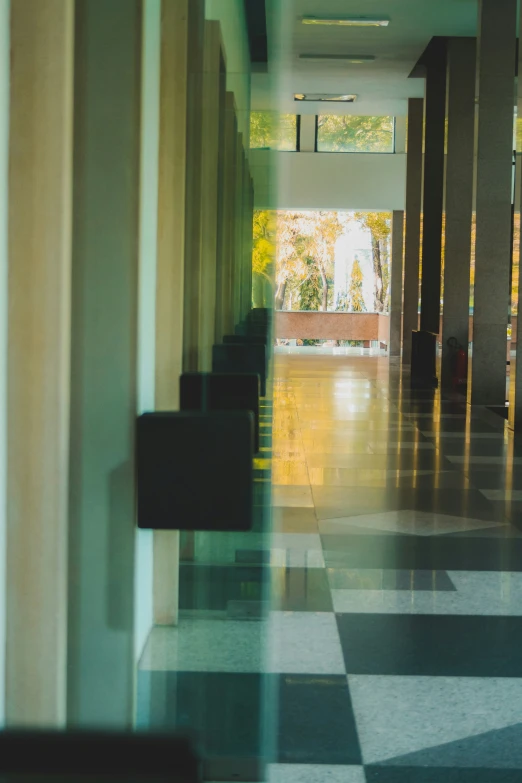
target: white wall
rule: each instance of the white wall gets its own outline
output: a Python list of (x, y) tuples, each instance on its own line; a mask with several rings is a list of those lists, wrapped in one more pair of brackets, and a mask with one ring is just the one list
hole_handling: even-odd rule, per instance
[(6, 523), (5, 514), (6, 494), (5, 489), (6, 465), (6, 378), (7, 332), (7, 227), (8, 205), (8, 140), (9, 116), (9, 0), (0, 0), (0, 728), (3, 724), (5, 716), (5, 594), (5, 577)]
[[(256, 207), (262, 208), (297, 209), (368, 210), (391, 211), (405, 209), (406, 165), (406, 154), (311, 153), (273, 152), (261, 150), (253, 150), (250, 157), (255, 186)], [(277, 177), (278, 187), (272, 191), (270, 184), (272, 177)]]
[(239, 129), (246, 137), (245, 145), (248, 149), (251, 82), (251, 70), (249, 46), (243, 0), (206, 0), (205, 13), (207, 19), (220, 21), (223, 41), (226, 55), (227, 77), (227, 90), (234, 92), (238, 113)]
[[(161, 0), (145, 0), (143, 10), (142, 97), (141, 174), (139, 277), (138, 324), (138, 413), (155, 410), (155, 343), (156, 275), (158, 233), (158, 176), (159, 152), (160, 84), (161, 16)], [(136, 538), (135, 606), (135, 657), (139, 659), (153, 622), (153, 531), (138, 530)]]

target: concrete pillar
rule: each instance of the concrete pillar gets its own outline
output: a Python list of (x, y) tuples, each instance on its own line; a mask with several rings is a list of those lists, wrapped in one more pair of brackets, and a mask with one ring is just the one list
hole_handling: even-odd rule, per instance
[(137, 397), (138, 269), (140, 230), (140, 92), (142, 48), (142, 3), (138, 0), (76, 0), (73, 269), (71, 430), (70, 461), (68, 716), (70, 726), (126, 727), (133, 724), (135, 671), (134, 636), (135, 525), (134, 438)]
[(440, 310), (443, 204), (444, 180), (445, 126), (446, 94), (446, 40), (435, 39), (429, 48), (426, 65), (426, 91), (424, 103), (424, 139), (423, 202), (422, 261), (420, 330), (438, 334), (440, 326)]
[(223, 135), (223, 173), (220, 241), (218, 252), (220, 260), (220, 273), (218, 281), (216, 313), (216, 337), (219, 341), (224, 334), (233, 334), (235, 324), (233, 306), (233, 291), (232, 286), (235, 255), (234, 251), (235, 225), (235, 206), (237, 122), (234, 95), (231, 91), (225, 94), (225, 105)]
[(406, 211), (404, 270), (403, 329), (403, 347), (402, 360), (404, 365), (409, 365), (411, 361), (412, 331), (418, 329), (420, 234), (420, 224), (422, 204), (423, 122), (423, 99), (408, 99), (407, 154)]
[[(158, 272), (159, 228), (158, 213), (160, 190), (159, 182), (161, 74), (162, 38), (162, 0), (142, 0), (143, 21), (141, 65), (141, 115), (140, 184), (138, 314), (138, 352), (137, 413), (149, 412), (155, 409), (156, 383), (156, 351), (157, 335), (164, 336), (157, 330)], [(137, 530), (135, 547), (134, 616), (135, 661), (139, 660), (153, 624), (154, 535), (152, 530)]]
[[(6, 718), (9, 726), (64, 726), (66, 716), (67, 638), (67, 538), (69, 407), (70, 387), (70, 311), (72, 174), (74, 5), (60, 0), (13, 0), (11, 8), (11, 73), (8, 249), (9, 255), (8, 441), (7, 458), (7, 635)], [(5, 91), (0, 108), (0, 122), (5, 104)]]
[(242, 305), (242, 265), (243, 241), (244, 237), (243, 230), (243, 170), (245, 158), (243, 140), (243, 134), (239, 133), (237, 137), (235, 176), (236, 174), (235, 191), (234, 238), (234, 267), (232, 280), (233, 292), (233, 299), (234, 321), (237, 325), (245, 316)]
[(475, 182), (476, 229), (473, 339), (471, 384), (469, 390), (471, 403), (483, 405), (504, 405), (506, 397), (506, 349), (512, 243), (511, 226), (513, 129), (514, 113), (514, 78), (517, 35), (516, 24), (517, 0), (481, 0), (479, 7), (479, 33), (477, 51), (477, 65), (478, 107), (475, 133), (477, 142)]
[(8, 195), (9, 113), (10, 45), (9, 22), (10, 5), (9, 0), (0, 0), (0, 728), (5, 724), (5, 665), (6, 629), (6, 480), (7, 466), (6, 462), (7, 442), (7, 356), (8, 346), (7, 325), (8, 251)]
[(401, 357), (402, 331), (403, 278), (404, 227), (404, 212), (397, 210), (393, 212), (392, 221), (392, 252), (391, 275), (390, 312), (390, 357)]
[(215, 342), (216, 295), (218, 244), (218, 207), (220, 119), (220, 89), (225, 86), (222, 77), (225, 73), (225, 67), (220, 22), (207, 20), (205, 24), (204, 47), (203, 102), (201, 120), (202, 124), (201, 195), (201, 275), (200, 330), (201, 336), (200, 361), (202, 369), (211, 370), (212, 364), (212, 347)]
[(215, 320), (214, 328), (215, 342), (221, 343), (224, 333), (224, 313), (223, 309), (226, 266), (228, 253), (227, 248), (228, 233), (227, 220), (227, 195), (226, 191), (227, 177), (226, 167), (231, 164), (230, 158), (227, 147), (227, 106), (229, 98), (226, 89), (226, 72), (222, 69), (220, 73), (219, 90), (219, 125), (218, 158), (217, 233), (216, 264)]
[[(516, 352), (511, 352), (510, 363), (509, 408), (509, 426), (519, 432), (522, 428), (522, 357), (519, 363), (519, 356), (522, 356), (522, 325), (521, 320), (522, 305), (520, 287), (518, 293), (518, 300), (515, 304), (517, 315), (516, 319), (512, 319), (512, 341), (516, 341)], [(519, 77), (518, 82), (517, 105), (516, 163), (515, 204), (515, 226), (521, 227), (522, 180), (522, 144), (519, 131), (522, 121), (522, 81)], [(518, 73), (522, 75), (522, 49), (519, 45), (518, 52)], [(522, 19), (519, 31), (519, 41), (522, 27)], [(518, 265), (520, 270), (520, 259), (518, 259)]]
[[(179, 377), (182, 371), (183, 361), (184, 286), (185, 270), (185, 218), (188, 82), (188, 38), (189, 0), (172, 0), (162, 3), (161, 34), (160, 125), (159, 154), (158, 247), (156, 325), (156, 377), (155, 402), (157, 410), (177, 410), (179, 406)], [(179, 531), (154, 531), (154, 622), (158, 625), (172, 625), (178, 622), (179, 559)]]
[(205, 0), (191, 0), (188, 5), (188, 37), (187, 62), (188, 74), (186, 158), (185, 254), (184, 299), (183, 350), (183, 371), (196, 371), (206, 369), (201, 363), (201, 322), (202, 250), (202, 212), (201, 208), (202, 190), (201, 166), (202, 162), (203, 127), (202, 121), (203, 105), (203, 80), (205, 21)]
[(469, 338), (469, 299), (472, 213), (473, 207), (473, 183), (474, 151), (472, 141), (474, 133), (475, 101), (476, 44), (472, 38), (453, 38), (448, 41), (447, 104), (447, 147), (445, 185), (445, 241), (442, 345), (442, 386), (451, 386), (451, 350), (447, 344), (448, 339), (455, 337), (467, 353)]

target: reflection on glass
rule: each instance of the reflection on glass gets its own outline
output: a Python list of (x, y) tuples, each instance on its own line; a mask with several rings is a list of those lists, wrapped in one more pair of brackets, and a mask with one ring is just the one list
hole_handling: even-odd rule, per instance
[(317, 151), (322, 152), (351, 152), (390, 153), (394, 152), (395, 118), (388, 116), (357, 116), (319, 115), (317, 119)]
[(297, 151), (297, 116), (292, 114), (279, 114), (269, 111), (255, 111), (251, 113), (250, 126), (250, 148), (255, 149), (269, 149), (279, 151)]

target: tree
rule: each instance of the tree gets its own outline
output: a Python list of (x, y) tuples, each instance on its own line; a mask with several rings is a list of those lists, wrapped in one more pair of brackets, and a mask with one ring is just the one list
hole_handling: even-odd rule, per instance
[(255, 210), (253, 221), (253, 244), (252, 261), (253, 283), (253, 299), (254, 307), (263, 307), (269, 305), (267, 291), (271, 289), (275, 251), (275, 223), (274, 214), (269, 211)]
[(320, 115), (318, 119), (318, 149), (323, 151), (354, 152), (393, 152), (394, 118), (387, 116), (373, 117), (369, 116), (335, 115)]
[(275, 112), (269, 111), (255, 111), (250, 113), (250, 147), (254, 149), (269, 149), (281, 151), (295, 151), (297, 142), (297, 119), (296, 115), (286, 114), (279, 115)]
[(300, 310), (307, 311), (315, 311), (319, 310), (321, 302), (321, 279), (314, 259), (308, 256), (305, 260), (309, 270), (308, 275), (301, 284), (299, 291), (299, 296)]
[(363, 274), (357, 257), (353, 262), (351, 274), (350, 286), (348, 293), (348, 299), (351, 312), (366, 312), (366, 308), (362, 291), (363, 285)]
[(275, 306), (278, 310), (284, 309), (285, 296), (288, 284), (298, 287), (308, 274), (307, 266), (300, 253), (299, 238), (306, 233), (304, 226), (303, 213), (295, 212), (279, 211), (277, 215), (277, 245), (276, 268), (276, 283)]
[(313, 228), (314, 246), (314, 256), (321, 279), (322, 283), (322, 293), (321, 308), (325, 313), (328, 309), (329, 284), (333, 277), (333, 271), (335, 259), (335, 250), (336, 242), (343, 232), (343, 227), (336, 212), (326, 212), (320, 211), (314, 222)]
[(370, 231), (371, 237), (374, 278), (374, 312), (386, 312), (389, 306), (388, 300), (390, 279), (389, 262), (389, 243), (391, 231), (391, 218), (389, 213), (383, 212), (355, 212), (354, 217), (362, 226)]

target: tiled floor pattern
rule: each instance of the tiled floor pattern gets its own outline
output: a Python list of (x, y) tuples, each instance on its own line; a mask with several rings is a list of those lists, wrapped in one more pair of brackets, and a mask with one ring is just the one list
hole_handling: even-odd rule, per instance
[[(260, 479), (272, 469), (274, 534), (269, 544), (261, 533), (227, 534), (195, 552), (195, 563), (183, 565), (180, 576), (181, 623), (178, 629), (155, 628), (142, 661), (139, 682), (140, 724), (189, 729), (205, 739), (206, 756), (250, 760), (260, 753), (263, 713), (251, 705), (278, 704), (277, 741), (268, 775), (276, 783), (363, 783), (511, 783), (522, 778), (522, 451), (502, 428), (433, 392), (412, 394), (388, 359), (279, 355), (276, 368), (273, 447), (266, 435), (264, 462), (257, 462)], [(267, 594), (267, 570), (270, 576), (271, 596)]]

